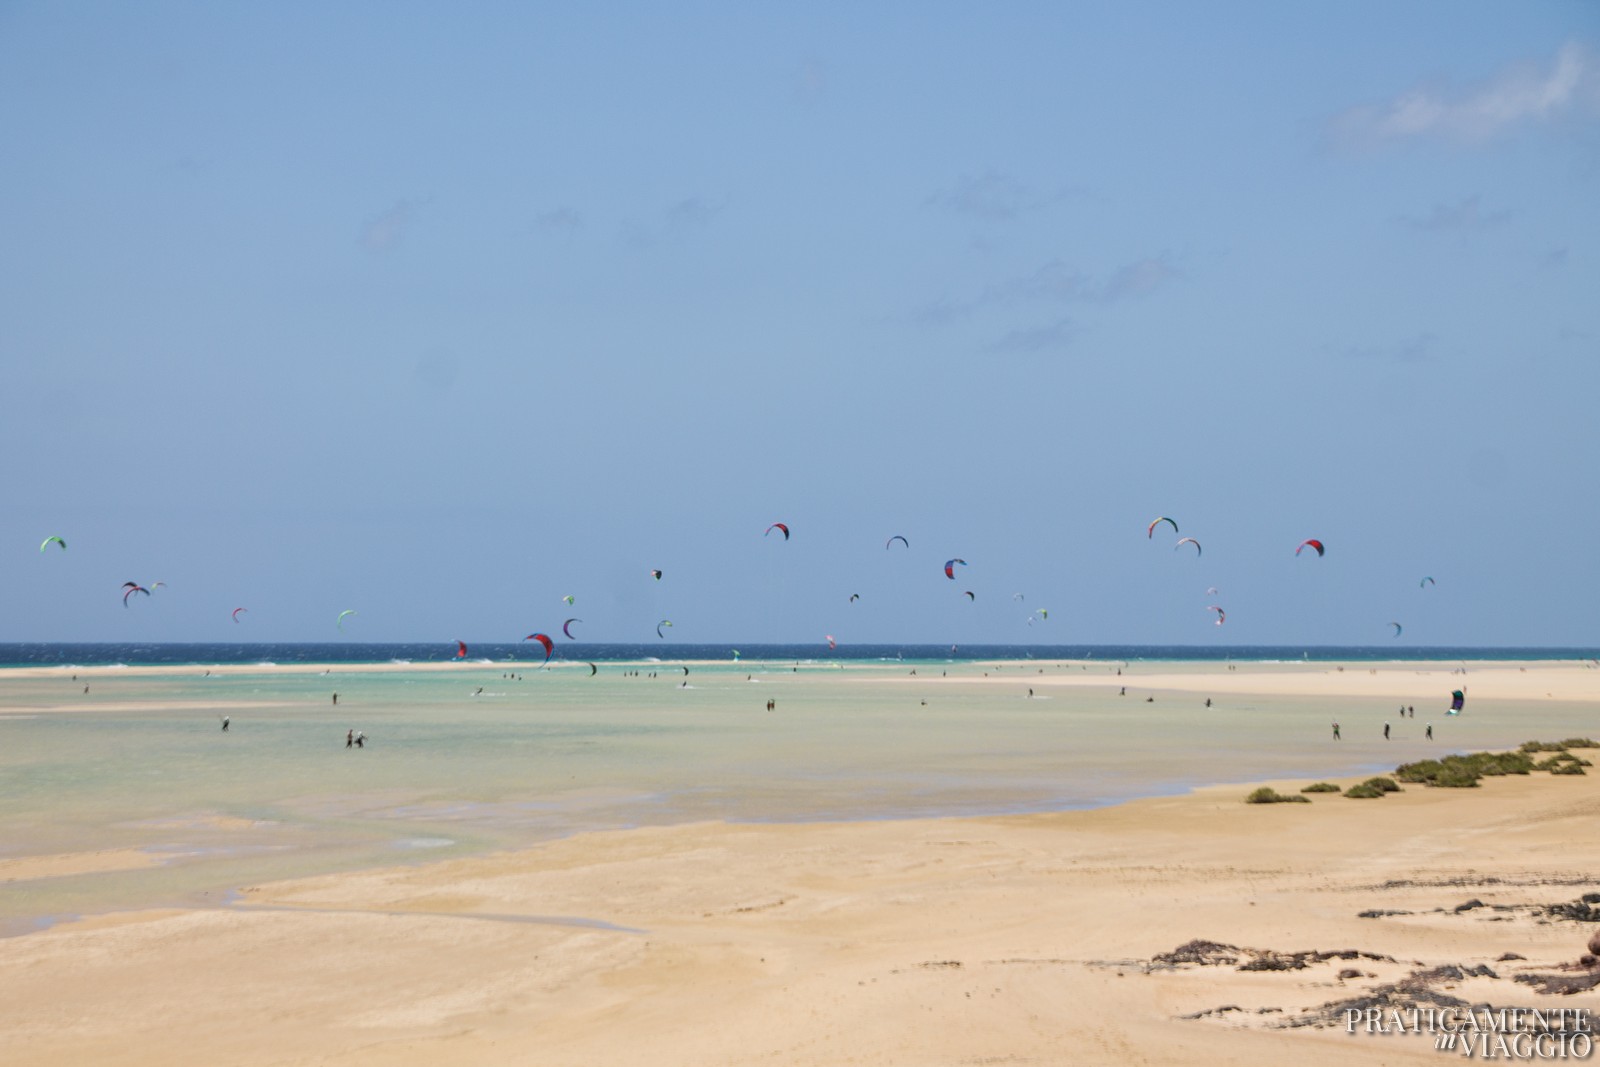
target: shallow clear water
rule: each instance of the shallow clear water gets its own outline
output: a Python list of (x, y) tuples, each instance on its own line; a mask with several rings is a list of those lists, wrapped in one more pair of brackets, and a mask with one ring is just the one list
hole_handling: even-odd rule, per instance
[[(583, 830), (702, 820), (828, 820), (1012, 812), (1089, 806), (1211, 783), (1366, 772), (1429, 754), (1591, 732), (1592, 706), (1557, 702), (1477, 709), (1458, 719), (1442, 718), (1443, 672), (1417, 682), (1416, 705), (1432, 700), (1436, 742), (1422, 741), (1422, 720), (1396, 720), (1393, 740), (1380, 736), (1395, 700), (1222, 696), (1206, 709), (1203, 694), (1140, 690), (1181, 665), (1133, 665), (1120, 677), (1112, 665), (816, 664), (742, 662), (713, 665), (608, 664), (593, 677), (584, 666), (544, 672), (496, 665), (417, 671), (204, 674), (198, 667), (33, 676), (0, 671), (0, 859), (128, 848), (157, 866), (0, 883), (0, 926), (15, 932), (61, 914), (221, 899), (236, 888), (267, 879), (519, 846)], [(364, 750), (345, 747), (351, 728), (369, 736)], [(1345, 742), (1331, 744), (1328, 722), (1345, 722)], [(1048, 677), (1068, 674), (1090, 685), (1050, 686)]]

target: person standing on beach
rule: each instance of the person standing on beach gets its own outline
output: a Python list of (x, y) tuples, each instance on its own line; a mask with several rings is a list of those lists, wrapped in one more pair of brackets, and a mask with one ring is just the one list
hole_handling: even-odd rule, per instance
[(230, 723), (230, 719), (226, 716), (221, 719), (221, 728), (222, 732), (228, 732)]
[(347, 749), (353, 747), (354, 741), (354, 733), (353, 728), (347, 731), (347, 736), (346, 745)]
[(336, 691), (332, 695), (332, 705), (337, 707), (338, 701), (338, 695)]
[(1390, 724), (1386, 722), (1384, 725), (1384, 735), (1385, 739), (1390, 739)]
[(1333, 739), (1337, 741), (1341, 739), (1340, 726), (1336, 721), (1332, 725), (1332, 731)]
[(1427, 723), (1425, 731), (1425, 739), (1431, 740), (1433, 736), (1431, 723)]

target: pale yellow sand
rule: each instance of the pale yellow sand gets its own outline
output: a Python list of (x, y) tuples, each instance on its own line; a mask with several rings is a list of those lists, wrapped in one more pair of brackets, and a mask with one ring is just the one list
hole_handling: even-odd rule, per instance
[[(1532, 909), (1600, 890), (1600, 767), (1585, 777), (1494, 778), (1474, 790), (1409, 789), (1371, 802), (1319, 795), (1312, 804), (1245, 806), (1243, 784), (1094, 811), (1030, 816), (820, 825), (694, 825), (581, 835), (517, 853), (256, 886), (227, 908), (109, 915), (0, 942), (0, 1024), (6, 1064), (685, 1064), (1297, 1064), (1442, 1063), (1432, 1037), (1347, 1035), (1342, 1028), (1274, 1028), (1277, 1022), (1436, 965), (1487, 965), (1498, 975), (1451, 982), (1448, 994), (1493, 1004), (1600, 1009), (1600, 996), (1544, 996), (1510, 979), (1576, 960), (1597, 924), (1545, 920)], [(1149, 958), (1196, 938), (1277, 951), (1354, 949), (1395, 959), (1323, 962), (1297, 971), (1242, 972), (1229, 965), (1148, 970)], [(1559, 670), (1508, 671), (1503, 683), (1512, 698), (1556, 691)], [(1286, 671), (1274, 693), (1317, 684)], [(1230, 1005), (1244, 1009), (1198, 1020), (1180, 1017)], [(1359, 918), (1373, 908), (1411, 914)], [(1493, 907), (1453, 910), (1473, 898)]]
[(139, 869), (161, 865), (163, 858), (146, 850), (137, 848), (117, 848), (90, 851), (0, 859), (0, 884), (61, 877), (78, 874)]

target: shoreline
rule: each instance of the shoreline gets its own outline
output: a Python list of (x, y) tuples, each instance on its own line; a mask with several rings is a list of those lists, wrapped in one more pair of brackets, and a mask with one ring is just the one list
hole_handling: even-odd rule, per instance
[[(779, 1065), (1043, 1062), (1242, 1064), (1286, 1056), (1305, 1067), (1357, 1062), (1438, 1063), (1425, 1035), (1347, 1035), (1337, 1025), (1343, 1003), (1600, 1007), (1595, 987), (1557, 997), (1530, 984), (1588, 981), (1573, 965), (1600, 921), (1572, 919), (1600, 889), (1600, 767), (1583, 776), (1490, 778), (1472, 790), (1416, 787), (1370, 800), (1316, 794), (1309, 803), (1245, 804), (1255, 787), (1294, 793), (1320, 779), (1352, 784), (1422, 757), (1593, 734), (1600, 678), (1586, 662), (1467, 664), (1468, 713), (1429, 750), (1408, 718), (1391, 744), (1378, 738), (1396, 687), (1438, 703), (1461, 681), (1460, 666), (1174, 664), (1151, 668), (1012, 660), (909, 675), (901, 665), (775, 673), (754, 689), (726, 669), (688, 705), (677, 703), (678, 679), (530, 687), (557, 723), (589, 721), (588, 692), (613, 721), (711, 723), (671, 756), (705, 761), (704, 784), (723, 790), (766, 788), (744, 761), (766, 752), (780, 778), (771, 797), (741, 795), (741, 810), (799, 811), (828, 793), (784, 792), (781, 776), (867, 767), (850, 782), (884, 780), (888, 750), (939, 729), (975, 758), (936, 746), (933, 774), (960, 772), (1018, 795), (1055, 775), (1082, 794), (1178, 769), (1219, 776), (1242, 766), (1364, 768), (1335, 774), (1268, 773), (1088, 806), (1025, 813), (747, 820), (693, 818), (710, 807), (672, 801), (669, 823), (574, 830), (500, 846), (483, 829), (506, 811), (460, 812), (478, 801), (457, 777), (431, 798), (422, 773), (440, 750), (385, 736), (380, 758), (344, 762), (343, 725), (321, 747), (321, 691), (269, 733), (244, 716), (222, 749), (214, 723), (192, 731), (186, 700), (228, 688), (191, 685), (198, 669), (146, 668), (176, 684), (94, 685), (102, 724), (118, 723), (119, 698), (173, 708), (159, 752), (264, 772), (268, 736), (306, 738), (302, 812), (337, 826), (359, 814), (416, 845), (410, 852), (327, 850), (275, 813), (224, 800), (219, 777), (171, 811), (119, 825), (144, 843), (175, 841), (234, 854), (300, 842), (310, 862), (259, 878), (198, 865), (168, 879), (150, 862), (189, 864), (194, 853), (72, 846), (62, 823), (39, 841), (57, 848), (0, 858), (0, 886), (55, 922), (0, 939), (0, 1022), (15, 1064), (221, 1062), (251, 1066), (418, 1067), (443, 1063)], [(56, 677), (22, 681), (6, 697), (45, 704), (36, 736), (74, 752), (79, 726), (51, 706), (81, 701)], [(603, 821), (635, 809), (594, 807), (562, 792), (564, 774), (507, 800), (574, 805), (569, 814)], [(91, 886), (106, 900), (169, 902), (65, 916), (63, 887)], [(420, 707), (422, 725), (494, 712), (462, 695)], [(459, 854), (429, 853), (434, 826), (458, 826)], [(1245, 694), (1207, 713), (1200, 698), (1231, 684)], [(460, 768), (483, 774), (494, 748), (469, 750)], [(644, 788), (646, 763), (622, 762), (622, 781)], [(1333, 747), (1325, 721), (1338, 708), (1348, 739)], [(430, 671), (430, 665), (373, 664), (356, 673)], [(201, 885), (206, 892), (151, 896), (151, 887)], [(717, 749), (723, 729), (758, 746)], [(858, 814), (882, 800), (842, 797)], [(755, 714), (773, 692), (784, 713)], [(439, 664), (480, 674), (498, 665)], [(341, 667), (286, 666), (298, 676)], [(1084, 749), (1104, 729), (1111, 747)]]
[[(759, 1056), (783, 1064), (955, 1062), (955, 1058), (1047, 1062), (1086, 1041), (1075, 1061), (1228, 1063), (1281, 1054), (1315, 1066), (1381, 1054), (1387, 1063), (1437, 1062), (1433, 1043), (1415, 1036), (1344, 1034), (1338, 1005), (1385, 988), (1392, 1003), (1458, 995), (1498, 1006), (1600, 1008), (1600, 995), (1542, 995), (1516, 975), (1566, 976), (1593, 924), (1546, 920), (1540, 910), (1600, 889), (1600, 846), (1582, 831), (1600, 812), (1600, 771), (1584, 777), (1495, 778), (1467, 791), (1411, 786), (1376, 801), (1317, 795), (1310, 804), (1246, 805), (1244, 795), (1257, 785), (1298, 791), (1303, 778), (1220, 785), (1081, 811), (903, 820), (761, 824), (708, 822), (586, 832), (528, 848), (245, 886), (228, 905), (101, 914), (0, 941), (0, 1014), (19, 1064), (106, 1060), (142, 1065), (194, 1058), (246, 1064), (287, 1064), (317, 1048), (317, 1062), (348, 1065), (462, 1062), (621, 1063), (651, 1046), (664, 1064), (740, 1063)], [(1399, 989), (1416, 974), (1443, 967), (1458, 975)]]

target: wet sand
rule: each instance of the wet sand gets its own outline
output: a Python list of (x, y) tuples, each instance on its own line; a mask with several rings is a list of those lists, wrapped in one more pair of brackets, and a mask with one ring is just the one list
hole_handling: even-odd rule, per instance
[[(1432, 1036), (1346, 1034), (1343, 1008), (1363, 997), (1394, 1003), (1600, 1008), (1595, 990), (1553, 995), (1518, 977), (1583, 978), (1572, 966), (1599, 925), (1546, 910), (1600, 891), (1600, 769), (1583, 776), (1492, 777), (1465, 791), (1412, 787), (1373, 801), (1318, 794), (1310, 804), (1245, 805), (1246, 783), (1091, 810), (1014, 816), (755, 825), (706, 822), (578, 834), (516, 851), (250, 885), (216, 905), (115, 912), (0, 941), (0, 1019), (8, 1064), (608, 1064), (1267, 1063), (1439, 1063)], [(1580, 720), (1600, 711), (1600, 674), (1575, 665), (1469, 666), (1471, 693), (1527, 702), (1561, 691)], [(1275, 677), (1274, 695), (1293, 701), (1326, 692), (1324, 673), (1186, 667), (1168, 677), (1199, 676), (1209, 691), (1224, 692), (1222, 674)], [(45, 880), (60, 856), (14, 857), (19, 870)], [(1294, 793), (1311, 778), (1270, 783)]]

